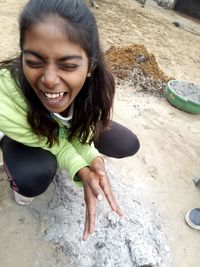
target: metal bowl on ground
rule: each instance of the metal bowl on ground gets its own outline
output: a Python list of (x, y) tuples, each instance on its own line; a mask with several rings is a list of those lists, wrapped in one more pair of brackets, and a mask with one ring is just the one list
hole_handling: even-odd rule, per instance
[(167, 100), (174, 106), (181, 110), (182, 110), (189, 113), (200, 114), (200, 85), (197, 85), (191, 82), (182, 81), (178, 80), (171, 80), (167, 83), (166, 94)]

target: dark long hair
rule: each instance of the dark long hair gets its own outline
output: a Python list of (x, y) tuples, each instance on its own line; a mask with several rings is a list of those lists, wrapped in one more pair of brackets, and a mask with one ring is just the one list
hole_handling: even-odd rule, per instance
[[(91, 76), (86, 79), (85, 83), (74, 101), (74, 112), (70, 128), (68, 132), (68, 138), (70, 141), (76, 135), (82, 143), (90, 143), (98, 138), (100, 131), (109, 123), (113, 101), (115, 88), (114, 78), (104, 61), (104, 55), (100, 48), (98, 32), (95, 18), (86, 5), (82, 0), (30, 0), (24, 8), (19, 18), (20, 40), (20, 47), (22, 51), (26, 32), (36, 24), (44, 21), (48, 16), (53, 15), (63, 18), (66, 23), (65, 31), (70, 41), (81, 46), (88, 58), (91, 72)], [(58, 142), (58, 131), (59, 125), (51, 116), (48, 110), (46, 110), (27, 81), (24, 75), (22, 65), (22, 54), (12, 59), (0, 62), (0, 68), (6, 68), (10, 70), (13, 79), (20, 90), (22, 90), (28, 105), (28, 110), (27, 119), (33, 130), (37, 134), (41, 136), (46, 136), (48, 145), (51, 146), (54, 142)]]

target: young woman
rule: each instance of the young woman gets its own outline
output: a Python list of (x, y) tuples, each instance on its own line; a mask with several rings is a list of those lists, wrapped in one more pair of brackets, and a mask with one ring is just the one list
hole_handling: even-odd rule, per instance
[(47, 189), (53, 178), (58, 167), (66, 169), (70, 177), (77, 183), (83, 185), (86, 207), (86, 217), (83, 238), (85, 241), (95, 228), (95, 222), (96, 200), (101, 200), (104, 194), (112, 210), (122, 217), (122, 213), (112, 192), (103, 159), (100, 153), (117, 158), (127, 157), (136, 153), (139, 148), (139, 142), (135, 134), (126, 128), (110, 120), (111, 111), (115, 88), (114, 79), (106, 65), (100, 48), (96, 20), (82, 0), (30, 0), (24, 8), (19, 18), (20, 38), (20, 46), (21, 52), (14, 58), (0, 63), (0, 130), (4, 135), (1, 141), (1, 146), (3, 153), (4, 165), (17, 202), (21, 204), (29, 204), (34, 197), (42, 193)]

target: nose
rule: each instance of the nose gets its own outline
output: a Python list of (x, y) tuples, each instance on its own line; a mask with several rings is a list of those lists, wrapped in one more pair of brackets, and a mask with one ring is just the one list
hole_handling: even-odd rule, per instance
[(53, 88), (58, 84), (60, 79), (57, 72), (56, 68), (53, 66), (49, 66), (45, 68), (43, 73), (42, 76), (41, 80), (45, 87), (45, 88), (49, 88), (49, 89)]

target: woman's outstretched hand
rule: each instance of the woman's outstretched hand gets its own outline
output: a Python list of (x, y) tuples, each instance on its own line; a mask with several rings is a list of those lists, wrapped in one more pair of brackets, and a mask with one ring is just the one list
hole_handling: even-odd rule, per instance
[(103, 159), (100, 156), (94, 159), (89, 167), (82, 168), (78, 173), (78, 174), (82, 181), (84, 186), (84, 196), (86, 205), (85, 224), (83, 236), (83, 240), (87, 240), (88, 236), (93, 233), (95, 229), (96, 215), (96, 200), (101, 201), (104, 194), (112, 210), (118, 214), (119, 216), (123, 216), (123, 213), (120, 208), (112, 192), (111, 187), (105, 168)]

